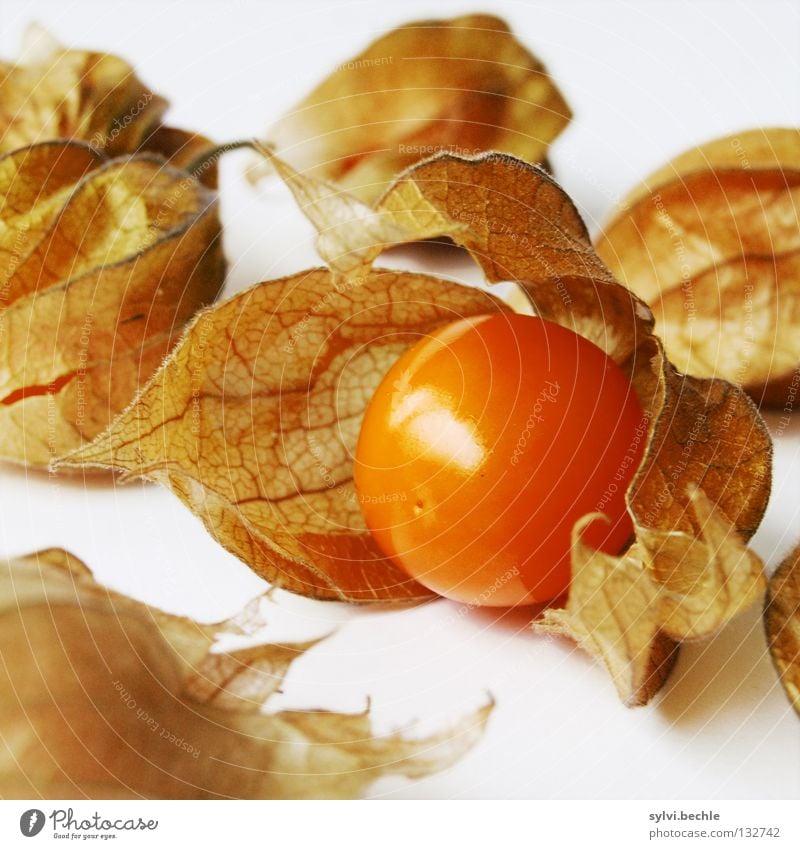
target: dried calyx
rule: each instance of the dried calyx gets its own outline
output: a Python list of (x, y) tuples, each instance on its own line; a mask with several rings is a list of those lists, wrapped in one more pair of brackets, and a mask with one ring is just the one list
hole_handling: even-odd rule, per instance
[[(96, 152), (112, 158), (124, 154), (148, 152), (163, 156), (176, 168), (184, 169), (199, 161), (214, 148), (214, 144), (199, 134), (166, 125), (162, 119), (170, 103), (138, 79), (132, 67), (117, 55), (86, 50), (64, 48), (40, 26), (32, 25), (25, 34), (20, 59), (14, 63), (0, 61), (0, 155), (44, 141), (63, 140), (83, 141)], [(202, 181), (211, 188), (216, 187), (216, 170), (213, 163), (200, 174)]]
[(578, 213), (564, 191), (541, 169), (498, 153), (471, 158), (447, 154), (420, 163), (404, 172), (372, 206), (328, 183), (299, 173), (279, 159), (272, 160), (321, 234), (317, 245), (330, 270), (313, 270), (282, 281), (264, 283), (204, 312), (136, 402), (97, 441), (66, 458), (65, 465), (96, 465), (160, 481), (179, 494), (222, 544), (278, 585), (319, 598), (405, 601), (425, 595), (377, 553), (352, 495), (352, 450), (369, 396), (391, 362), (420, 334), (455, 317), (506, 308), (487, 292), (422, 275), (371, 268), (376, 257), (387, 245), (444, 235), (468, 249), (490, 283), (517, 280), (541, 316), (573, 329), (602, 348), (628, 374), (648, 415), (644, 459), (626, 496), (636, 529), (636, 541), (622, 557), (599, 555), (574, 544), (572, 589), (565, 609), (548, 611), (538, 627), (570, 635), (605, 662), (626, 705), (644, 704), (663, 684), (674, 661), (677, 642), (712, 633), (764, 592), (763, 564), (746, 546), (765, 509), (771, 481), (771, 444), (764, 425), (747, 396), (725, 380), (687, 377), (674, 370), (653, 330), (650, 310), (617, 281), (594, 251)]
[(0, 457), (44, 467), (53, 458), (97, 436), (130, 401), (163, 360), (193, 313), (215, 299), (223, 284), (224, 269), (215, 192), (217, 149), (207, 138), (162, 124), (167, 102), (144, 85), (125, 61), (110, 54), (64, 49), (43, 32), (35, 28), (28, 33), (22, 62), (0, 64), (0, 192), (5, 200), (0, 215), (0, 332), (4, 341), (0, 364)]
[(0, 214), (0, 281), (2, 288), (0, 327), (4, 340), (0, 360), (0, 456), (33, 465), (47, 466), (51, 459), (95, 437), (128, 405), (179, 337), (183, 326), (199, 308), (213, 301), (223, 285), (224, 269), (215, 193), (192, 176), (167, 165), (162, 158), (147, 153), (109, 159), (82, 142), (43, 142), (0, 156), (0, 190), (6, 199)]
[[(94, 798), (347, 798), (357, 796), (382, 774), (418, 778), (451, 766), (481, 737), (492, 704), (464, 716), (456, 725), (438, 734), (410, 739), (397, 733), (376, 736), (368, 713), (345, 714), (320, 710), (264, 712), (265, 704), (279, 690), (291, 664), (316, 643), (276, 644), (249, 639), (265, 624), (257, 604), (250, 605), (239, 617), (210, 626), (168, 614), (99, 586), (81, 562), (63, 550), (51, 549), (7, 562), (0, 567), (0, 642), (15, 649), (4, 654), (0, 686), (15, 697), (4, 699), (0, 711), (0, 791), (4, 798), (68, 798), (78, 794)], [(217, 635), (249, 644), (224, 653), (214, 650)]]
[(408, 23), (382, 36), (358, 55), (345, 62), (268, 130), (266, 138), (292, 166), (313, 177), (333, 181), (363, 200), (375, 199), (404, 168), (439, 151), (474, 153), (484, 150), (500, 150), (532, 162), (544, 162), (550, 142), (568, 125), (572, 112), (542, 63), (517, 40), (504, 20), (485, 14), (471, 14), (448, 20), (425, 20)]

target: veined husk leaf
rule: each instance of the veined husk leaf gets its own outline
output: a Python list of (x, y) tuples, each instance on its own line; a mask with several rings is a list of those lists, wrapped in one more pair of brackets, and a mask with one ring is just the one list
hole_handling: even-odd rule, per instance
[(485, 150), (502, 150), (532, 162), (543, 162), (549, 145), (570, 121), (571, 111), (542, 63), (517, 41), (505, 21), (487, 14), (471, 14), (448, 20), (415, 21), (390, 31), (336, 70), (267, 131), (267, 138), (285, 160), (310, 176), (331, 180), (365, 200), (376, 198), (391, 180), (406, 167), (440, 150), (474, 153)]
[[(566, 194), (544, 171), (507, 156), (491, 154), (470, 158), (442, 154), (407, 170), (372, 207), (329, 184), (300, 174), (277, 158), (272, 160), (319, 232), (318, 250), (343, 279), (364, 273), (387, 246), (442, 235), (467, 248), (490, 282), (515, 281), (524, 289), (539, 315), (573, 329), (605, 350), (628, 374), (647, 414), (647, 426), (633, 438), (647, 441), (643, 460), (626, 496), (637, 536), (631, 548), (622, 558), (593, 554), (576, 545), (573, 583), (566, 611), (547, 613), (542, 627), (570, 634), (607, 663), (624, 702), (631, 705), (645, 703), (663, 683), (675, 658), (674, 641), (710, 635), (764, 592), (761, 561), (745, 545), (762, 518), (771, 486), (771, 442), (764, 424), (748, 396), (725, 380), (684, 376), (671, 365), (653, 331), (653, 316), (646, 305), (616, 280), (593, 249), (582, 220)], [(647, 609), (646, 618), (630, 609), (620, 618), (612, 609), (619, 586), (632, 588), (625, 597)], [(622, 625), (605, 634), (598, 623), (621, 618)]]
[[(23, 60), (13, 63), (0, 61), (0, 155), (41, 142), (66, 139), (84, 141), (96, 151), (112, 157), (128, 153), (147, 151), (165, 156), (175, 168), (183, 168), (201, 159), (213, 150), (214, 144), (198, 134), (164, 125), (162, 119), (170, 104), (138, 79), (132, 67), (118, 56), (93, 51), (65, 48), (38, 25), (31, 25), (26, 32), (23, 41)], [(200, 180), (213, 189), (216, 184), (216, 167), (203, 169)]]
[(34, 465), (47, 465), (51, 459), (97, 436), (128, 403), (157, 368), (193, 313), (216, 297), (225, 278), (215, 194), (190, 175), (165, 164), (162, 157), (150, 154), (109, 159), (82, 142), (48, 142), (25, 147), (0, 157), (0, 191), (5, 197), (0, 223), (0, 456)]
[(357, 796), (382, 774), (420, 777), (450, 766), (479, 739), (492, 705), (467, 715), (447, 731), (414, 740), (396, 733), (375, 737), (368, 713), (351, 715), (319, 710), (264, 713), (265, 703), (281, 684), (292, 661), (313, 646), (313, 642), (290, 645), (260, 644), (219, 654), (212, 651), (216, 634), (238, 633), (237, 619), (209, 626), (162, 612), (98, 585), (84, 565), (65, 551), (53, 549), (6, 562), (0, 570), (0, 692), (0, 792), (4, 798), (158, 798), (181, 799), (236, 798), (348, 798)]
[(767, 639), (773, 661), (787, 695), (795, 710), (800, 715), (800, 564), (800, 545), (788, 555), (773, 575), (769, 581), (764, 618)]
[(637, 186), (597, 240), (597, 251), (618, 278), (648, 302), (656, 315), (656, 328), (672, 361), (683, 371), (705, 377), (719, 376), (744, 386), (758, 401), (783, 407), (787, 402), (787, 393), (800, 363), (800, 173), (800, 129), (772, 128), (753, 130), (718, 139), (685, 152)]
[(311, 597), (352, 601), (405, 601), (428, 598), (432, 595), (382, 554), (365, 525), (352, 481), (352, 460), (363, 411), (385, 372), (406, 347), (438, 326), (462, 317), (500, 310), (504, 306), (485, 292), (424, 275), (376, 270), (342, 281), (326, 269), (314, 269), (280, 280), (262, 283), (201, 313), (142, 394), (96, 441), (66, 458), (65, 465), (95, 465), (160, 482), (171, 489), (202, 519), (212, 536), (271, 583)]
[[(566, 607), (547, 609), (536, 627), (540, 632), (570, 636), (591, 653), (603, 659), (612, 676), (621, 699), (629, 706), (646, 703), (663, 685), (675, 661), (679, 642), (709, 635), (759, 598), (764, 590), (763, 564), (753, 552), (743, 547), (736, 529), (700, 490), (694, 490), (690, 503), (699, 533), (691, 548), (684, 539), (664, 537), (656, 559), (643, 542), (636, 541), (621, 558), (592, 550), (580, 541), (581, 524), (576, 526), (573, 542), (573, 577)], [(645, 537), (646, 529), (636, 528)]]

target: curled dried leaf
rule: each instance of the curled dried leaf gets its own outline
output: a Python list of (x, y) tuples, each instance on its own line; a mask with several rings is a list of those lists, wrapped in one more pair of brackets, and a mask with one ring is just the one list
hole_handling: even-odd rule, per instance
[(90, 51), (65, 49), (39, 26), (31, 26), (25, 34), (22, 53), (26, 60), (15, 64), (0, 61), (0, 152), (4, 153), (39, 142), (57, 139), (82, 140), (112, 156), (135, 150), (152, 127), (160, 121), (169, 104), (138, 79), (130, 65), (114, 55)]
[(363, 199), (375, 198), (396, 175), (415, 162), (441, 150), (472, 152), (497, 149), (536, 163), (544, 160), (550, 143), (570, 121), (570, 109), (541, 62), (517, 41), (505, 22), (491, 15), (473, 14), (447, 20), (427, 20), (406, 24), (384, 35), (357, 56), (343, 64), (267, 132), (267, 138), (292, 165), (314, 177), (332, 180)]
[[(713, 632), (755, 599), (762, 588), (760, 562), (745, 546), (763, 516), (771, 485), (771, 442), (764, 424), (748, 397), (725, 380), (685, 377), (671, 365), (653, 331), (653, 317), (646, 305), (615, 279), (594, 251), (581, 218), (565, 192), (543, 171), (506, 155), (490, 154), (475, 158), (441, 155), (408, 169), (371, 208), (329, 184), (300, 174), (273, 156), (278, 170), (319, 232), (318, 250), (343, 277), (363, 273), (387, 245), (444, 235), (468, 249), (490, 282), (514, 280), (524, 289), (539, 315), (573, 329), (605, 350), (628, 374), (646, 411), (647, 421), (633, 439), (647, 443), (642, 462), (626, 496), (636, 531), (636, 543), (621, 559), (597, 554), (570, 597), (569, 617), (560, 619), (561, 627), (606, 660), (625, 703), (642, 704), (662, 685), (673, 659), (672, 642)], [(644, 630), (622, 635), (609, 650), (595, 624), (609, 614), (609, 595), (594, 596), (590, 607), (581, 600), (594, 582), (609, 589), (612, 582), (632, 585), (629, 602), (649, 605), (653, 592), (662, 600), (673, 590), (696, 598), (698, 585), (711, 581), (726, 589), (716, 597), (719, 606), (708, 608), (705, 595), (694, 608), (686, 601), (674, 610), (659, 601), (648, 625), (628, 610), (631, 628)], [(586, 553), (577, 547), (575, 569), (580, 570)], [(646, 593), (636, 575), (646, 566)]]
[(785, 559), (769, 581), (764, 618), (767, 639), (773, 661), (787, 695), (795, 710), (800, 715), (800, 564), (800, 547), (796, 547)]
[[(699, 531), (696, 538), (679, 532), (664, 538), (656, 559), (643, 543), (637, 542), (620, 558), (590, 549), (579, 540), (583, 523), (576, 525), (573, 542), (573, 576), (566, 608), (547, 610), (535, 627), (541, 632), (570, 635), (585, 649), (602, 659), (610, 671), (621, 699), (629, 706), (644, 704), (662, 687), (676, 659), (678, 642), (711, 634), (762, 596), (764, 588), (763, 565), (757, 556), (743, 545), (736, 529), (703, 493), (694, 489), (690, 502)], [(637, 532), (646, 536), (646, 529), (637, 528)]]
[(222, 286), (224, 271), (215, 194), (191, 176), (164, 164), (163, 158), (148, 154), (109, 160), (89, 146), (79, 142), (49, 142), (22, 148), (0, 158), (0, 190), (6, 199), (0, 214), (0, 423), (0, 456), (38, 466), (94, 437), (129, 403), (177, 339), (186, 321), (202, 306), (213, 300)]
[[(25, 34), (22, 52), (25, 60), (15, 63), (0, 62), (0, 155), (41, 142), (66, 139), (84, 141), (96, 151), (111, 157), (139, 151), (148, 151), (162, 155), (178, 168), (183, 168), (212, 150), (214, 144), (200, 135), (162, 125), (162, 119), (169, 103), (138, 79), (132, 67), (120, 57), (110, 54), (64, 48), (41, 27), (34, 25)], [(201, 180), (212, 188), (216, 184), (216, 168), (204, 169)]]
[(214, 538), (273, 584), (312, 597), (352, 601), (415, 600), (432, 595), (381, 553), (366, 527), (352, 482), (352, 457), (365, 407), (385, 372), (405, 348), (432, 329), (457, 318), (500, 310), (503, 304), (484, 292), (423, 275), (379, 270), (343, 281), (322, 268), (259, 285), (202, 313), (140, 397), (99, 439), (68, 457), (65, 463), (97, 465), (157, 481), (172, 489), (203, 521)]
[(744, 386), (756, 399), (783, 406), (800, 360), (800, 204), (800, 130), (775, 128), (749, 131), (713, 141), (686, 152), (647, 178), (633, 191), (597, 241), (597, 251), (620, 280), (648, 302), (655, 313), (658, 330), (671, 360), (683, 371), (705, 377), (719, 376)]
[(413, 741), (397, 734), (375, 737), (369, 716), (310, 710), (263, 714), (264, 703), (281, 683), (291, 661), (310, 647), (263, 644), (223, 654), (211, 652), (215, 633), (228, 631), (228, 623), (207, 626), (159, 611), (98, 586), (81, 562), (62, 550), (49, 550), (8, 562), (0, 570), (0, 688), (7, 694), (0, 709), (0, 791), (4, 798), (70, 798), (77, 794), (95, 798), (344, 798), (357, 796), (377, 777), (389, 774), (419, 777), (450, 766), (479, 739), (492, 706), (487, 705), (445, 732)]

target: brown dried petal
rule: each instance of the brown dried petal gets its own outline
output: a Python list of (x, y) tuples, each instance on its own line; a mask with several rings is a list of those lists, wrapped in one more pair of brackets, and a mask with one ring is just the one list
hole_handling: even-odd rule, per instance
[[(621, 558), (595, 551), (580, 543), (580, 530), (591, 517), (576, 525), (573, 544), (573, 576), (566, 608), (547, 610), (535, 627), (541, 632), (571, 635), (586, 650), (602, 659), (610, 671), (621, 699), (629, 706), (645, 704), (666, 680), (677, 656), (677, 642), (710, 635), (760, 598), (765, 586), (762, 563), (757, 556), (742, 544), (739, 534), (723, 513), (698, 490), (694, 490), (690, 503), (698, 529), (697, 536), (678, 532), (662, 537), (657, 552), (637, 541)], [(647, 537), (648, 529), (637, 529), (640, 536)]]
[(142, 139), (160, 120), (168, 104), (140, 81), (129, 64), (114, 55), (89, 51), (65, 49), (39, 27), (31, 27), (26, 35), (23, 51), (29, 60), (23, 64), (0, 63), (0, 154), (39, 142), (57, 139), (82, 140), (112, 156), (136, 150)]
[[(213, 143), (200, 135), (165, 126), (160, 121), (170, 104), (140, 81), (129, 64), (115, 55), (82, 50), (66, 49), (40, 27), (31, 25), (25, 37), (22, 49), (27, 61), (14, 64), (0, 61), (0, 155), (41, 142), (56, 140), (77, 140), (86, 142), (96, 151), (111, 157), (145, 151), (162, 155), (176, 168), (182, 168), (214, 148)], [(216, 188), (216, 166), (212, 163), (197, 178), (211, 188)]]
[(795, 710), (800, 714), (800, 564), (800, 547), (796, 547), (785, 559), (769, 581), (764, 619), (768, 643), (772, 658), (788, 697)]
[(96, 436), (128, 403), (161, 362), (190, 316), (219, 293), (224, 274), (215, 196), (192, 177), (164, 165), (162, 158), (146, 155), (107, 161), (82, 143), (52, 142), (24, 148), (0, 158), (0, 190), (9, 197), (0, 214), (0, 330), (3, 342), (0, 360), (0, 456), (44, 466), (53, 458)]
[[(300, 174), (273, 157), (275, 165), (320, 233), (318, 247), (326, 260), (343, 275), (361, 274), (389, 244), (445, 235), (468, 249), (490, 282), (513, 280), (524, 288), (539, 315), (571, 328), (603, 348), (629, 375), (647, 414), (647, 423), (633, 439), (646, 442), (644, 457), (627, 496), (636, 529), (636, 543), (622, 559), (593, 553), (590, 567), (581, 569), (586, 553), (576, 549), (576, 575), (567, 611), (547, 618), (605, 659), (626, 704), (644, 703), (663, 684), (674, 654), (671, 638), (686, 639), (714, 631), (756, 598), (761, 589), (761, 563), (744, 545), (760, 523), (769, 495), (771, 476), (771, 442), (764, 424), (748, 397), (728, 382), (687, 377), (674, 370), (653, 333), (649, 308), (617, 282), (593, 250), (584, 225), (568, 196), (545, 172), (507, 156), (490, 154), (475, 158), (441, 155), (407, 170), (372, 208), (329, 185)], [(615, 617), (629, 623), (609, 647), (596, 622)], [(619, 594), (619, 585), (632, 587), (623, 616), (611, 613), (609, 599)], [(721, 588), (712, 606), (698, 589), (706, 584)], [(674, 591), (681, 594), (681, 604), (666, 603)], [(638, 616), (636, 605), (649, 610), (647, 619)], [(644, 564), (647, 577), (637, 578)]]
[(800, 364), (800, 306), (800, 131), (793, 129), (755, 130), (710, 142), (677, 157), (637, 187), (597, 241), (597, 251), (617, 276), (652, 306), (667, 353), (680, 370), (704, 377), (719, 376), (742, 385), (759, 400), (784, 405), (786, 384)]
[(677, 659), (678, 644), (661, 632), (658, 617), (658, 585), (651, 579), (645, 566), (640, 549), (635, 544), (621, 559), (587, 548), (576, 539), (573, 550), (573, 574), (568, 603), (564, 609), (548, 609), (534, 627), (541, 633), (561, 635), (571, 638), (584, 650), (603, 661), (610, 673), (621, 700), (629, 707), (645, 704), (663, 686)]
[(475, 14), (448, 20), (429, 20), (409, 23), (386, 34), (353, 59), (340, 65), (330, 76), (268, 131), (267, 138), (293, 166), (315, 177), (334, 181), (363, 199), (374, 199), (397, 174), (415, 162), (441, 150), (465, 151), (502, 150), (532, 162), (544, 161), (549, 144), (570, 121), (571, 111), (540, 61), (517, 41), (504, 21), (491, 15)]
[(432, 595), (381, 553), (366, 528), (352, 482), (352, 458), (365, 405), (390, 365), (409, 344), (438, 326), (461, 317), (496, 311), (503, 306), (484, 292), (423, 275), (378, 270), (343, 282), (320, 269), (259, 285), (201, 314), (138, 400), (97, 441), (66, 458), (69, 464), (100, 465), (155, 480), (171, 488), (202, 520), (221, 544), (274, 584), (313, 597), (353, 601), (414, 600)]
[(450, 766), (480, 738), (491, 704), (466, 717), (446, 732), (413, 741), (396, 734), (375, 738), (368, 714), (349, 715), (322, 711), (287, 711), (264, 715), (264, 702), (279, 685), (290, 663), (312, 644), (289, 646), (263, 644), (223, 654), (212, 653), (213, 634), (228, 630), (227, 623), (207, 626), (159, 611), (97, 585), (81, 562), (64, 551), (52, 550), (14, 560), (0, 568), (0, 689), (4, 694), (0, 714), (0, 792), (4, 798), (69, 798), (78, 795), (93, 798), (343, 798), (357, 796), (380, 775), (395, 774), (418, 777)]

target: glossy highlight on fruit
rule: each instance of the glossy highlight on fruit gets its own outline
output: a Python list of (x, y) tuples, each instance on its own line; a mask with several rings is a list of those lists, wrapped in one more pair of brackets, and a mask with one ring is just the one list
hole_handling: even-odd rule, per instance
[(575, 521), (592, 512), (606, 515), (590, 523), (581, 536), (587, 544), (612, 554), (622, 550), (634, 532), (625, 504), (625, 492), (638, 467), (646, 439), (646, 420), (636, 393), (621, 369), (597, 346), (567, 328), (536, 317), (505, 313), (463, 319), (433, 332), (405, 352), (384, 377), (366, 410), (356, 451), (355, 485), (363, 517), (380, 548), (419, 582), (443, 596), (471, 605), (512, 606), (550, 601), (566, 593), (569, 585), (571, 535)]

